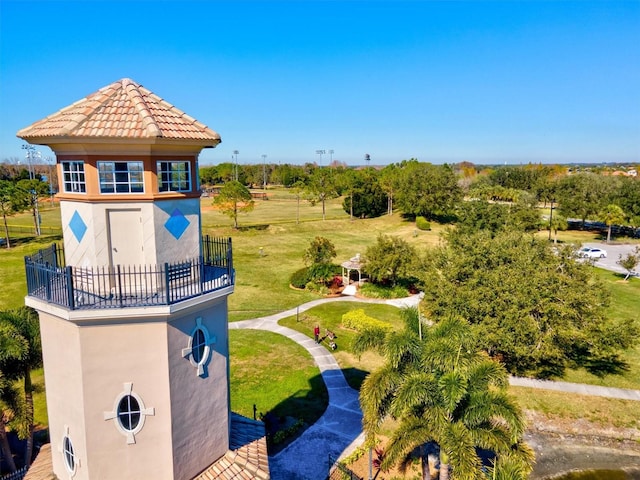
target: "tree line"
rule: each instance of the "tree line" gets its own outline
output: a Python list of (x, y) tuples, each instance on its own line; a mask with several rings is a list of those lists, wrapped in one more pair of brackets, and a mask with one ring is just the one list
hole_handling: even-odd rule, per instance
[[(546, 228), (554, 231), (565, 229), (568, 218), (584, 223), (588, 220), (599, 221), (608, 226), (625, 225), (640, 229), (640, 182), (637, 178), (606, 175), (589, 171), (570, 171), (565, 166), (533, 164), (521, 166), (479, 167), (467, 162), (454, 165), (435, 165), (411, 159), (380, 168), (350, 168), (337, 162), (324, 168), (311, 163), (301, 165), (237, 165), (226, 163), (200, 169), (200, 177), (203, 184), (222, 184), (236, 180), (247, 188), (278, 184), (296, 191), (307, 201), (325, 206), (326, 200), (343, 197), (343, 209), (353, 218), (371, 218), (398, 211), (409, 217), (421, 217), (442, 222), (474, 222), (495, 223), (494, 229), (508, 221), (516, 221), (525, 231)], [(549, 207), (548, 219), (541, 223), (538, 206)]]

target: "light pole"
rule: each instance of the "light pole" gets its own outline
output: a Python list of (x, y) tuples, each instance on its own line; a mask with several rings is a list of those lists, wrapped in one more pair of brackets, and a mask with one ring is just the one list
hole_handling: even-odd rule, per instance
[[(38, 194), (33, 185), (31, 185), (31, 190), (30, 192), (32, 196), (33, 214), (34, 218), (35, 232), (36, 236), (40, 236), (41, 232), (40, 223), (40, 217), (38, 205)], [(41, 158), (40, 153), (36, 151), (34, 146), (29, 144), (25, 144), (20, 147), (26, 151), (26, 156), (28, 164), (29, 174), (29, 178), (31, 182), (35, 177), (32, 166), (32, 161), (34, 157)]]
[(21, 148), (26, 151), (25, 157), (26, 157), (28, 164), (29, 178), (31, 181), (34, 177), (32, 169), (32, 158), (35, 154), (36, 153), (35, 148), (35, 146), (29, 144), (25, 144), (21, 146)]
[(51, 207), (55, 206), (54, 205), (53, 187), (52, 170), (52, 162), (54, 162), (51, 157), (47, 157), (46, 160), (48, 166), (49, 172), (48, 178), (49, 182), (49, 187), (50, 199)]
[(333, 157), (334, 151), (335, 150), (331, 149), (327, 151), (330, 155), (330, 166), (333, 162)]
[(324, 150), (316, 150), (316, 152), (315, 153), (319, 155), (319, 159), (320, 167), (322, 164), (322, 155), (326, 153), (326, 151)]
[(267, 156), (266, 154), (262, 154), (261, 156), (263, 163), (263, 189), (266, 193), (266, 160)]
[(233, 152), (233, 156), (235, 156), (235, 180), (238, 181), (238, 161), (237, 163), (239, 151), (238, 150), (234, 150)]
[(365, 160), (367, 168), (369, 167), (370, 163), (370, 156), (367, 152), (367, 154), (365, 154)]

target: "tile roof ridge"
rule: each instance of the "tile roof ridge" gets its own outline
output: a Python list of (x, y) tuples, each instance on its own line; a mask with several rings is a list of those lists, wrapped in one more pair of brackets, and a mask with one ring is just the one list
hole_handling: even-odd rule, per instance
[[(141, 119), (144, 128), (150, 137), (162, 137), (163, 135), (159, 126), (156, 122), (152, 113), (145, 99), (145, 96), (153, 96), (152, 92), (146, 89), (139, 84), (128, 78), (124, 78), (119, 82), (133, 105)], [(144, 90), (144, 93), (140, 90)]]

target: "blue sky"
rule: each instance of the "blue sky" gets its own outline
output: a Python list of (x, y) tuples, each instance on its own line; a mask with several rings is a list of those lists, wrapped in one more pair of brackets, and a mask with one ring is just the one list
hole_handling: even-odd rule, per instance
[[(222, 144), (201, 154), (202, 165), (231, 161), (232, 150), (239, 150), (239, 163), (260, 163), (264, 153), (268, 162), (295, 163), (319, 161), (316, 149), (334, 150), (333, 158), (351, 165), (362, 164), (366, 152), (374, 165), (414, 158), (435, 163), (469, 161), (476, 163), (640, 162), (640, 1), (350, 1), (121, 1), (30, 1), (0, 0), (0, 160), (25, 157), (16, 131), (123, 77), (131, 78), (221, 134)], [(43, 156), (53, 155), (47, 147), (38, 147)]]

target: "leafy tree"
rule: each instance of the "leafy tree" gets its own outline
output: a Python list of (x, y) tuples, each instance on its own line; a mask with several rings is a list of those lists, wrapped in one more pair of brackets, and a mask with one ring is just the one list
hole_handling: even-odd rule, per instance
[(305, 262), (309, 267), (309, 275), (312, 280), (319, 283), (325, 283), (332, 279), (335, 273), (335, 267), (331, 261), (336, 257), (335, 245), (328, 239), (323, 237), (317, 236), (311, 242), (308, 248), (304, 253), (303, 258)]
[(17, 181), (17, 188), (21, 191), (20, 196), (24, 198), (32, 212), (36, 235), (40, 235), (38, 212), (37, 208), (39, 196), (45, 195), (49, 193), (49, 185), (37, 178), (33, 179), (25, 179)]
[(634, 250), (630, 252), (624, 257), (620, 254), (617, 262), (615, 262), (627, 271), (627, 273), (624, 280), (626, 281), (633, 272), (636, 267), (640, 262), (640, 247), (636, 246)]
[(474, 233), (483, 230), (496, 233), (505, 229), (508, 224), (508, 209), (505, 204), (495, 203), (491, 203), (483, 199), (478, 199), (459, 203), (457, 210), (457, 219), (458, 217), (457, 227), (466, 233)]
[(311, 242), (308, 248), (304, 253), (303, 258), (307, 265), (322, 264), (331, 263), (336, 256), (335, 246), (332, 241), (324, 237), (316, 236)]
[(350, 220), (353, 220), (354, 213), (353, 204), (353, 197), (355, 190), (361, 187), (363, 182), (361, 177), (356, 170), (351, 169), (347, 169), (339, 175), (338, 183), (341, 194), (346, 195), (343, 204), (343, 208), (350, 216)]
[(391, 164), (384, 167), (379, 178), (379, 184), (387, 196), (387, 215), (393, 215), (394, 196), (399, 187), (399, 170), (398, 166), (394, 164)]
[(9, 379), (23, 379), (24, 413), (14, 425), (22, 438), (26, 438), (27, 442), (24, 462), (26, 466), (30, 465), (33, 451), (34, 414), (33, 397), (33, 386), (31, 378), (31, 371), (42, 366), (42, 350), (41, 345), (38, 314), (32, 308), (24, 307), (15, 310), (0, 312), (0, 324), (4, 324), (5, 328), (12, 328), (16, 334), (21, 337), (24, 348), (19, 357), (14, 356), (0, 361), (0, 372)]
[(224, 184), (219, 193), (213, 200), (213, 204), (223, 213), (233, 219), (234, 223), (234, 228), (238, 229), (238, 213), (247, 213), (253, 210), (254, 204), (250, 191), (244, 185), (237, 181), (233, 180)]
[(562, 377), (567, 368), (584, 367), (593, 373), (601, 375), (621, 370), (625, 365), (620, 354), (636, 342), (639, 328), (631, 321), (606, 317), (610, 294), (592, 273), (590, 266), (576, 262), (570, 247), (565, 247), (555, 254), (545, 241), (520, 232), (504, 232), (493, 237), (487, 232), (468, 234), (452, 231), (447, 236), (447, 243), (431, 251), (420, 274), (425, 294), (424, 307), (435, 319), (454, 314), (460, 315), (473, 325), (484, 349), (493, 357), (503, 362), (511, 374), (541, 378)]
[(537, 231), (540, 226), (541, 219), (533, 195), (526, 194), (521, 196), (517, 202), (512, 204), (494, 203), (481, 199), (463, 202), (457, 207), (458, 227), (463, 231), (469, 233), (486, 230), (495, 234), (502, 231), (513, 230), (528, 232)]
[(640, 179), (636, 178), (628, 177), (620, 180), (619, 186), (612, 199), (612, 203), (619, 205), (628, 216), (632, 225), (640, 228)]
[(420, 163), (414, 159), (402, 164), (399, 182), (400, 187), (397, 191), (396, 203), (405, 214), (413, 216), (423, 216), (431, 220), (448, 216), (452, 214), (456, 205), (462, 198), (462, 191), (458, 185), (455, 173), (449, 165), (434, 165), (427, 163)]
[(609, 204), (603, 209), (599, 213), (598, 218), (602, 221), (607, 225), (607, 243), (610, 243), (611, 235), (611, 230), (613, 225), (620, 225), (624, 223), (625, 219), (625, 214), (621, 208), (617, 205), (613, 204)]
[(517, 404), (507, 393), (508, 375), (504, 368), (478, 351), (477, 342), (469, 325), (461, 319), (451, 317), (423, 330), (423, 339), (419, 337), (415, 315), (406, 315), (405, 331), (385, 333), (382, 329), (367, 329), (357, 336), (353, 345), (354, 353), (361, 354), (368, 349), (376, 349), (384, 358), (384, 365), (366, 377), (361, 389), (360, 400), (363, 413), (363, 423), (367, 444), (372, 445), (381, 424), (387, 416), (397, 419), (400, 425), (392, 434), (381, 465), (383, 471), (398, 464), (404, 467), (409, 461), (414, 450), (420, 447), (423, 478), (431, 478), (423, 447), (429, 442), (438, 443), (440, 463), (439, 479), (448, 479), (450, 468), (454, 479), (483, 478), (482, 462), (477, 453), (480, 448), (492, 451), (499, 458), (509, 458), (511, 463), (520, 467), (522, 474), (511, 478), (524, 480), (530, 472), (534, 453), (521, 441), (526, 425), (524, 416)]
[(7, 180), (0, 180), (0, 211), (3, 217), (3, 222), (7, 248), (11, 247), (8, 227), (7, 222), (7, 217), (24, 210), (29, 206), (28, 196), (24, 190), (18, 188), (14, 182)]
[(380, 283), (386, 283), (393, 286), (401, 279), (409, 279), (414, 276), (413, 268), (417, 255), (415, 249), (400, 237), (384, 235), (379, 235), (375, 244), (367, 248), (363, 260), (365, 270), (373, 281)]
[(307, 198), (312, 205), (320, 202), (322, 206), (322, 216), (324, 221), (326, 218), (326, 201), (338, 196), (336, 177), (332, 168), (328, 168), (315, 168), (312, 172), (306, 185), (306, 193)]
[(349, 189), (349, 196), (344, 198), (343, 205), (343, 209), (350, 214), (351, 218), (354, 216), (360, 218), (372, 218), (377, 217), (385, 213), (388, 208), (388, 203), (387, 196), (378, 182), (376, 177), (370, 172), (364, 172), (355, 183), (353, 188)]
[(559, 213), (555, 213), (550, 219), (549, 225), (550, 229), (550, 233), (552, 230), (554, 233), (554, 244), (557, 244), (557, 234), (558, 230), (563, 231), (567, 230), (568, 226), (567, 219)]
[(599, 212), (606, 203), (611, 192), (613, 183), (605, 177), (590, 173), (579, 173), (564, 177), (558, 182), (557, 197), (561, 214), (567, 218), (580, 218), (583, 222), (589, 218), (595, 218)]

